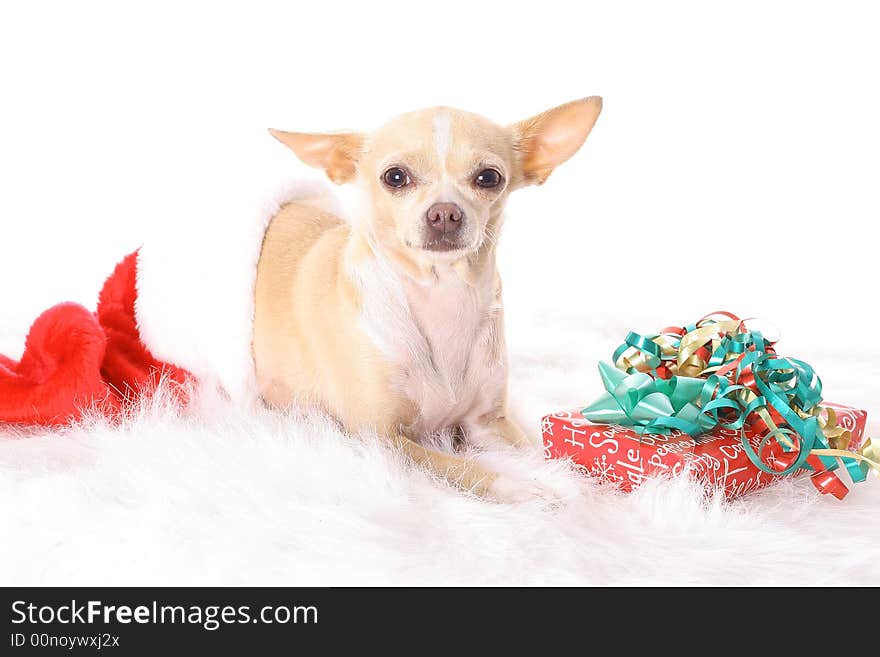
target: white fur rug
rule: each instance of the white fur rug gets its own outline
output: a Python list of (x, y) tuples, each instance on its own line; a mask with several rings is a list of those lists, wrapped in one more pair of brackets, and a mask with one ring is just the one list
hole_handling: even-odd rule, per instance
[[(0, 582), (5, 585), (179, 585), (542, 584), (565, 585), (653, 584), (880, 584), (876, 562), (880, 549), (880, 480), (857, 485), (843, 503), (817, 494), (807, 480), (784, 482), (732, 503), (706, 499), (698, 486), (684, 480), (651, 482), (632, 495), (623, 495), (585, 479), (560, 463), (543, 463), (540, 454), (487, 453), (480, 456), (505, 470), (536, 477), (559, 492), (561, 503), (494, 504), (468, 496), (410, 467), (397, 455), (373, 443), (344, 436), (326, 419), (257, 411), (237, 411), (218, 399), (206, 399), (180, 417), (157, 399), (116, 429), (97, 422), (58, 432), (0, 430)], [(616, 344), (626, 326), (586, 319), (576, 312), (529, 313), (509, 320), (513, 368), (512, 397), (516, 415), (537, 441), (541, 414), (587, 401), (600, 387), (594, 364)], [(880, 374), (876, 365), (857, 382), (858, 389), (834, 391), (836, 400), (855, 402), (877, 388)], [(834, 360), (830, 356), (813, 363), (823, 373)], [(14, 343), (9, 334), (0, 336), (0, 347)], [(869, 417), (869, 429), (877, 429), (876, 418)]]

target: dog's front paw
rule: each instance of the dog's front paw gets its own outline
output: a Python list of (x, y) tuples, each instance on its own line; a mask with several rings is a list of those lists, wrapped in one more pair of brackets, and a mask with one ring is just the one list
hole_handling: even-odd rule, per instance
[(521, 479), (506, 475), (499, 475), (488, 489), (489, 497), (497, 501), (507, 503), (515, 503), (540, 500), (550, 502), (560, 502), (559, 495), (554, 491), (542, 483), (532, 479)]

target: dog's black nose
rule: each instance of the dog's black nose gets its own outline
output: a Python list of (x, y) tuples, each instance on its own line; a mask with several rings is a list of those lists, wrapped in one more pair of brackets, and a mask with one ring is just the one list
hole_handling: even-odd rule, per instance
[(460, 229), (463, 222), (463, 212), (457, 204), (451, 203), (436, 203), (427, 210), (426, 219), (429, 229), (434, 233), (440, 235), (452, 234), (456, 232)]

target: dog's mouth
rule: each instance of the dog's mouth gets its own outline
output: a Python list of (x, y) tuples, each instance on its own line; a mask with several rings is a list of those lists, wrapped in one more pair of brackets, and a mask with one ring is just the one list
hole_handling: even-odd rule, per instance
[(445, 236), (441, 236), (425, 241), (421, 244), (421, 248), (428, 251), (439, 252), (446, 252), (460, 250), (464, 248), (464, 245), (457, 240), (453, 238)]
[(439, 253), (449, 253), (459, 251), (469, 250), (471, 246), (451, 236), (443, 235), (421, 240), (417, 242), (406, 240), (404, 244), (412, 250)]

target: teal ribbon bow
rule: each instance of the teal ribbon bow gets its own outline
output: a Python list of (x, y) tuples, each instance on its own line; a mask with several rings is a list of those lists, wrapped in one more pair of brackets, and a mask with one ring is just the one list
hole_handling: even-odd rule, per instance
[(585, 418), (601, 424), (619, 424), (636, 427), (637, 433), (669, 433), (669, 429), (678, 429), (688, 434), (695, 435), (704, 432), (701, 409), (697, 405), (706, 380), (689, 377), (673, 377), (667, 380), (654, 378), (646, 373), (627, 374), (607, 363), (599, 362), (599, 370), (606, 392), (582, 411)]

